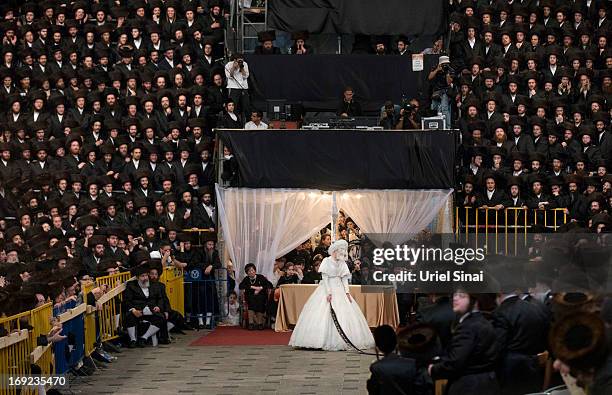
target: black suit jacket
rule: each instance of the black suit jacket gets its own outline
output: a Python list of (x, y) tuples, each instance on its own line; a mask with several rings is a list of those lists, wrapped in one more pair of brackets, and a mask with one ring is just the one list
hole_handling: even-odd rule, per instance
[[(209, 161), (206, 166), (205, 170), (201, 171), (198, 176), (198, 185), (210, 186), (214, 184), (215, 180), (215, 171), (213, 163)], [(202, 161), (198, 165), (199, 169), (202, 170)]]
[(504, 191), (499, 189), (495, 189), (490, 199), (487, 194), (487, 191), (483, 191), (481, 195), (477, 199), (477, 207), (484, 206), (492, 207), (500, 204), (505, 205), (508, 203), (508, 197)]
[(15, 217), (18, 209), (18, 199), (8, 190), (4, 189), (4, 197), (0, 194), (0, 217), (4, 218), (9, 217)]
[(203, 204), (198, 204), (193, 210), (191, 217), (192, 225), (198, 228), (203, 229), (216, 228), (215, 224), (213, 220), (206, 210), (203, 206)]
[(446, 349), (451, 340), (452, 336), (451, 327), (455, 319), (455, 314), (452, 309), (450, 298), (448, 296), (444, 296), (437, 299), (435, 303), (420, 309), (417, 314), (417, 321), (430, 324), (435, 327), (441, 342), (443, 348)]
[(547, 337), (549, 326), (549, 318), (544, 313), (542, 309), (538, 309), (534, 304), (527, 302), (516, 296), (512, 296), (503, 301), (493, 313), (493, 323), (497, 336), (498, 341), (501, 346), (500, 351), (502, 357), (505, 353), (513, 352), (528, 355), (536, 355), (546, 349), (546, 343), (541, 341)]
[(492, 43), (489, 48), (487, 53), (487, 48), (483, 43), (482, 48), (482, 55), (484, 58), (484, 67), (492, 67), (496, 59), (500, 58), (502, 55), (502, 49), (500, 45)]
[(370, 367), (371, 376), (367, 383), (368, 394), (375, 395), (407, 395), (420, 394), (424, 395), (433, 393), (433, 382), (423, 368), (418, 369), (415, 360), (410, 358), (403, 358), (395, 354), (388, 354), (380, 360), (373, 363)]
[(532, 137), (528, 135), (522, 133), (516, 142), (515, 136), (511, 134), (509, 138), (515, 145), (516, 149), (520, 152), (524, 154), (530, 154), (534, 152), (535, 148)]
[[(494, 372), (497, 360), (499, 347), (497, 342), (496, 333), (491, 323), (479, 312), (471, 312), (456, 327), (447, 354), (442, 356), (439, 362), (435, 363), (431, 370), (433, 380), (442, 379), (456, 380), (465, 375), (488, 372)], [(486, 394), (498, 392), (490, 392), (491, 388), (485, 384), (482, 388), (478, 385), (465, 388), (464, 394)]]
[(137, 280), (127, 281), (123, 298), (127, 312), (133, 308), (139, 310), (143, 310), (146, 306), (152, 311), (156, 307), (162, 308), (165, 304), (164, 298), (161, 287), (155, 286), (149, 288), (149, 297), (146, 296), (138, 284)]
[(469, 44), (469, 43), (466, 38), (462, 45), (462, 48), (466, 58), (466, 60), (469, 60), (477, 56), (481, 56), (484, 48), (482, 41), (478, 39), (476, 39), (473, 49)]

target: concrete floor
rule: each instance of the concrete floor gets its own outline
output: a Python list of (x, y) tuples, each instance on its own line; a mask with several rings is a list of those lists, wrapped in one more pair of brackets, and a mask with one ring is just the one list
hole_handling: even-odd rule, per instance
[(187, 335), (175, 335), (175, 340), (171, 345), (138, 349), (124, 349), (116, 361), (89, 377), (79, 378), (71, 383), (71, 389), (74, 394), (174, 394), (186, 393), (230, 395), (241, 394), (366, 394), (366, 382), (369, 376), (369, 365), (376, 357), (350, 352), (334, 352), (295, 350), (287, 346), (188, 346), (191, 342), (201, 336), (202, 332), (188, 332)]

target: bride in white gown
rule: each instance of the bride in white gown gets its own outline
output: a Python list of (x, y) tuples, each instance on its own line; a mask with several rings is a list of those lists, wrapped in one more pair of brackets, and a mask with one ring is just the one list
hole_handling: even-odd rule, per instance
[(374, 340), (365, 318), (358, 305), (350, 296), (348, 281), (351, 275), (346, 263), (348, 255), (348, 243), (344, 240), (334, 241), (328, 251), (331, 256), (324, 259), (320, 266), (319, 271), (322, 275), (322, 280), (303, 308), (293, 331), (289, 344), (294, 347), (330, 350), (345, 350), (350, 348), (340, 336), (334, 324), (331, 314), (330, 303), (335, 312), (339, 323), (347, 336), (356, 347), (362, 349), (373, 348)]

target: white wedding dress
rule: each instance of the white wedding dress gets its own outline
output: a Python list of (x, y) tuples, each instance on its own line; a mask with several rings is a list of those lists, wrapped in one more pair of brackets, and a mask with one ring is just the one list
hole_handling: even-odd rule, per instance
[(327, 257), (321, 263), (319, 271), (322, 275), (322, 281), (308, 300), (302, 310), (292, 334), (289, 345), (294, 347), (320, 349), (333, 351), (340, 350), (346, 350), (350, 348), (340, 336), (334, 324), (331, 314), (330, 305), (327, 301), (327, 295), (332, 294), (331, 302), (339, 323), (347, 336), (356, 347), (362, 349), (368, 349), (374, 347), (374, 340), (366, 320), (358, 304), (353, 300), (349, 301), (346, 294), (349, 290), (348, 281), (350, 273), (345, 261), (338, 261), (331, 257)]

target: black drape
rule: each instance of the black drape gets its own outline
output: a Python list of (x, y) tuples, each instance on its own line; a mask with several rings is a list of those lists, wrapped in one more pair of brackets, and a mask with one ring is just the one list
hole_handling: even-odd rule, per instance
[(261, 131), (241, 131), (219, 130), (218, 134), (224, 143), (231, 148), (237, 162), (239, 171), (239, 187), (266, 188), (312, 188), (325, 190), (360, 189), (444, 189), (453, 187), (453, 170), (455, 146), (455, 137), (451, 131), (387, 131), (383, 132), (340, 130)]
[(348, 85), (354, 89), (355, 97), (366, 111), (377, 111), (387, 99), (399, 104), (403, 96), (428, 99), (427, 74), (438, 61), (438, 55), (425, 55), (423, 72), (412, 71), (412, 58), (403, 56), (345, 55), (314, 55), (306, 56), (272, 55), (263, 56), (251, 55), (246, 58), (249, 65), (251, 83), (255, 105), (259, 108), (265, 108), (265, 100), (285, 99), (291, 102), (301, 102), (307, 110), (334, 111), (341, 99), (343, 90)]
[(386, 0), (382, 1), (370, 0), (275, 0), (270, 2), (269, 25), (273, 28), (289, 32), (303, 30), (313, 33), (326, 33), (380, 35), (392, 35), (403, 34), (413, 36), (435, 35), (444, 30), (444, 0)]

